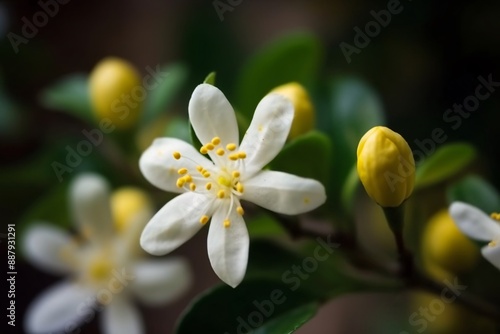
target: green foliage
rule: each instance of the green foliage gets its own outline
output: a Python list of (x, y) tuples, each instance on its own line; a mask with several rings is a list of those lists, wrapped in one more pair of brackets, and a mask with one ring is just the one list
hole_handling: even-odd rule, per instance
[(280, 281), (262, 280), (246, 280), (234, 289), (226, 285), (222, 285), (209, 290), (188, 306), (176, 328), (176, 334), (207, 333), (228, 333), (249, 332), (258, 327), (258, 333), (274, 334), (291, 333), (316, 313), (317, 304), (311, 302), (311, 297), (298, 291), (292, 293), (288, 287)]
[(447, 199), (450, 204), (455, 201), (460, 201), (465, 202), (477, 207), (487, 213), (498, 212), (500, 207), (500, 196), (493, 186), (479, 176), (472, 175), (466, 177), (450, 186), (447, 190)]
[(320, 132), (312, 131), (297, 138), (288, 143), (270, 164), (271, 169), (289, 173), (304, 177), (316, 179), (322, 183), (327, 187), (329, 183), (332, 151), (332, 146), (328, 137)]
[(72, 74), (59, 80), (54, 84), (42, 91), (40, 97), (40, 102), (44, 107), (57, 110), (68, 113), (90, 123), (94, 122), (88, 86), (88, 76), (84, 74)]
[(204, 83), (209, 84), (215, 86), (216, 78), (216, 72), (210, 72), (206, 77), (203, 82)]
[(449, 144), (446, 144), (437, 149), (435, 153), (422, 162), (417, 168), (415, 186), (417, 188), (422, 188), (430, 186), (446, 180), (463, 170), (476, 156), (476, 151), (474, 147), (467, 143), (453, 143)]
[(314, 80), (322, 58), (323, 51), (317, 38), (310, 34), (304, 33), (296, 33), (284, 37), (277, 40), (262, 49), (249, 60), (243, 69), (237, 84), (237, 104), (244, 116), (250, 119), (259, 101), (271, 90), (277, 86), (293, 81), (299, 82), (305, 86), (310, 86)]
[(168, 108), (185, 85), (188, 77), (188, 70), (187, 66), (181, 63), (170, 64), (162, 66), (160, 72), (168, 74), (159, 84), (156, 88), (148, 92), (145, 109), (141, 118), (141, 123), (146, 124), (152, 122), (161, 114), (167, 112)]
[(247, 219), (246, 222), (248, 231), (251, 238), (267, 238), (279, 236), (286, 236), (287, 234), (283, 227), (272, 217), (264, 212), (259, 214), (255, 218)]

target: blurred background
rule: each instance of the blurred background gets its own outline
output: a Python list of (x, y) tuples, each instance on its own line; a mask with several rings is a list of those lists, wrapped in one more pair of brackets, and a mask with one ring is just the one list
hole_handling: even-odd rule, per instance
[[(2, 225), (43, 217), (39, 203), (51, 192), (64, 192), (70, 179), (79, 171), (92, 170), (108, 175), (113, 185), (139, 185), (154, 191), (146, 182), (115, 175), (94, 156), (111, 154), (100, 148), (60, 183), (50, 163), (65, 159), (65, 146), (82, 140), (81, 130), (92, 128), (79, 118), (41, 104), (40, 93), (62, 77), (76, 72), (88, 74), (103, 57), (116, 56), (129, 60), (145, 76), (147, 66), (182, 62), (188, 70), (186, 82), (170, 107), (174, 114), (186, 116), (189, 97), (193, 89), (212, 71), (217, 71), (217, 84), (230, 100), (234, 97), (237, 77), (246, 61), (261, 48), (277, 38), (293, 32), (309, 32), (318, 37), (322, 45), (322, 62), (317, 71), (318, 83), (337, 75), (353, 75), (368, 83), (379, 96), (390, 127), (404, 136), (414, 149), (417, 141), (430, 137), (434, 128), (442, 127), (450, 140), (468, 140), (477, 147), (480, 155), (473, 167), (500, 189), (500, 163), (496, 126), (499, 120), (500, 92), (493, 91), (455, 131), (442, 119), (446, 111), (476, 92), (480, 76), (500, 82), (500, 3), (496, 1), (400, 1), (401, 12), (392, 16), (389, 24), (347, 60), (340, 46), (343, 42), (355, 47), (356, 26), (364, 31), (367, 23), (374, 20), (372, 12), (387, 9), (389, 1), (237, 1), (221, 14), (216, 1), (134, 1), (130, 0), (88, 1), (69, 0), (59, 6), (58, 12), (30, 38), (14, 47), (8, 34), (13, 32), (21, 37), (25, 17), (32, 21), (33, 15), (42, 9), (37, 1), (0, 2), (0, 174)], [(371, 333), (369, 325), (384, 320), (372, 310), (381, 308), (387, 313), (400, 309), (404, 303), (404, 295), (341, 297), (327, 305), (313, 321), (297, 333)], [(141, 308), (149, 333), (169, 333), (180, 313), (194, 296), (218, 282), (207, 261), (205, 248), (207, 228), (175, 252), (190, 257), (195, 273), (194, 288), (176, 303), (159, 308)], [(27, 305), (40, 292), (60, 279), (32, 268), (19, 254), (16, 298), (19, 326)], [(51, 209), (60, 212), (61, 220), (69, 219), (67, 204), (62, 197)], [(83, 327), (82, 333), (96, 333), (98, 326), (96, 319)]]

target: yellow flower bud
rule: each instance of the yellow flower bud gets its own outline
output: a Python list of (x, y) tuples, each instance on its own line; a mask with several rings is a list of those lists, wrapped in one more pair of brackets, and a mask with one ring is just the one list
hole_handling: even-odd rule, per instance
[(142, 86), (140, 77), (138, 72), (131, 64), (124, 60), (110, 57), (103, 60), (98, 63), (90, 74), (89, 83), (89, 88), (91, 101), (94, 114), (99, 122), (104, 119), (109, 119), (113, 125), (108, 124), (106, 128), (112, 128), (112, 125), (119, 129), (127, 129), (136, 124), (141, 112), (146, 92)]
[(271, 93), (277, 93), (283, 95), (291, 101), (294, 107), (294, 117), (288, 138), (288, 139), (292, 139), (310, 131), (315, 127), (315, 112), (308, 93), (303, 86), (296, 82), (291, 82), (277, 87), (272, 90)]
[(145, 192), (138, 188), (130, 187), (122, 187), (113, 192), (111, 198), (111, 206), (115, 227), (118, 232), (125, 232), (130, 226), (130, 225), (135, 223), (139, 220), (144, 220), (145, 224), (150, 217), (152, 210), (152, 203), (149, 197)]
[(446, 209), (436, 213), (429, 221), (424, 231), (422, 238), (422, 256), (425, 266), (431, 268), (436, 265), (452, 273), (458, 273), (468, 271), (475, 265), (479, 255), (479, 250), (457, 227), (452, 218)]
[(395, 132), (383, 126), (376, 126), (368, 131), (360, 140), (357, 150), (357, 169), (359, 177), (366, 191), (371, 198), (383, 207), (398, 207), (410, 196), (413, 190), (415, 181), (415, 163), (412, 153), (408, 144), (402, 136)]

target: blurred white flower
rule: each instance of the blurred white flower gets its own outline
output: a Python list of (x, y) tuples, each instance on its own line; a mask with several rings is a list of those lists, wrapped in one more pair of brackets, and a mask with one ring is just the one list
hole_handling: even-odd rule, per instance
[(108, 186), (105, 180), (97, 175), (87, 174), (78, 177), (71, 186), (71, 201), (73, 214), (80, 236), (75, 239), (64, 231), (48, 224), (38, 224), (28, 231), (22, 245), (29, 261), (42, 270), (58, 274), (67, 274), (68, 278), (45, 291), (34, 300), (27, 310), (24, 326), (27, 332), (32, 333), (71, 332), (85, 322), (91, 321), (98, 311), (102, 310), (101, 325), (104, 334), (139, 334), (145, 332), (138, 310), (131, 302), (131, 297), (135, 297), (147, 304), (157, 304), (173, 300), (186, 291), (191, 281), (191, 273), (187, 262), (178, 258), (159, 260), (140, 259), (144, 254), (138, 246), (139, 234), (147, 221), (152, 215), (151, 207), (146, 206), (130, 217), (127, 226), (118, 228), (113, 223), (113, 217)]
[[(243, 216), (244, 211), (239, 200), (245, 200), (279, 213), (291, 215), (307, 212), (320, 206), (326, 201), (325, 188), (318, 181), (276, 171), (262, 170), (281, 150), (289, 133), (294, 115), (293, 106), (289, 100), (279, 94), (270, 94), (263, 98), (257, 107), (252, 121), (240, 145), (236, 117), (232, 107), (222, 92), (212, 85), (201, 84), (194, 90), (189, 105), (189, 117), (195, 133), (203, 145), (200, 150), (201, 154), (190, 144), (175, 138), (159, 138), (145, 151), (140, 160), (140, 169), (147, 180), (160, 189), (182, 194), (169, 202), (153, 217), (144, 230), (141, 237), (141, 246), (151, 254), (162, 255), (171, 252), (190, 238), (212, 218), (207, 241), (209, 259), (214, 270), (221, 280), (234, 287), (241, 282), (246, 272), (249, 244), (249, 237)], [(201, 155), (206, 153), (211, 160)]]
[(474, 206), (461, 202), (454, 202), (450, 207), (450, 213), (458, 227), (463, 233), (471, 238), (476, 240), (490, 242), (480, 250), (482, 255), (490, 262), (500, 270), (500, 225), (499, 221), (500, 215), (493, 213), (490, 217)]

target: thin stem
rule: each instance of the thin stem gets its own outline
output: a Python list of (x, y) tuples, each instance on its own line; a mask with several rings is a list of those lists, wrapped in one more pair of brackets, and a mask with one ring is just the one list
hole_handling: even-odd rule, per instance
[(409, 250), (406, 247), (404, 240), (403, 232), (404, 222), (404, 215), (403, 206), (393, 208), (391, 207), (382, 208), (386, 217), (388, 223), (393, 233), (397, 249), (398, 255), (398, 259), (400, 266), (400, 271), (399, 275), (405, 279), (409, 279), (413, 277), (414, 269), (414, 263), (413, 256)]

